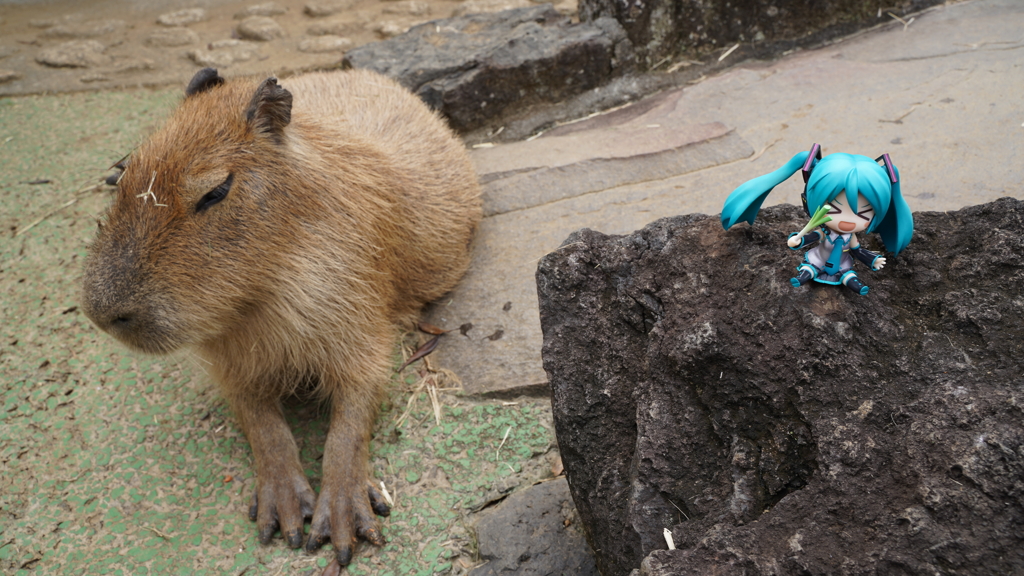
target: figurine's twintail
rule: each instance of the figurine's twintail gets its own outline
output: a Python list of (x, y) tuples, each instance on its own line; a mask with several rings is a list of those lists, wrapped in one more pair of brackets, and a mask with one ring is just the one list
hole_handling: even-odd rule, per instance
[(805, 151), (797, 154), (782, 167), (768, 174), (749, 180), (734, 190), (726, 200), (721, 215), (722, 226), (727, 230), (739, 222), (744, 221), (753, 224), (762, 204), (769, 193), (779, 184), (786, 180), (801, 169), (809, 153)]
[(884, 217), (873, 229), (879, 233), (885, 246), (896, 255), (909, 244), (913, 233), (913, 217), (908, 205), (902, 197), (898, 171), (895, 166), (890, 164), (897, 180), (891, 186), (890, 203)]

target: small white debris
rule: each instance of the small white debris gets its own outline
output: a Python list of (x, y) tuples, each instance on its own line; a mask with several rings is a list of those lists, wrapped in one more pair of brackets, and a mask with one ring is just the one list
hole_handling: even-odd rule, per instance
[(739, 42), (729, 49), (718, 58), (718, 62), (721, 62), (740, 46)]
[(394, 502), (386, 487), (385, 483), (381, 480), (380, 485), (383, 496), (390, 506), (394, 507)]
[(674, 542), (671, 531), (666, 527), (663, 532), (668, 548), (668, 550), (676, 550)]

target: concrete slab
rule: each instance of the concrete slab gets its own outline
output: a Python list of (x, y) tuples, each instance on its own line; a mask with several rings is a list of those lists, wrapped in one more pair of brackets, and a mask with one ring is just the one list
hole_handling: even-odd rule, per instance
[[(645, 130), (602, 130), (602, 138), (596, 139), (588, 132), (538, 141), (535, 147), (527, 147), (527, 156), (560, 159), (568, 157), (580, 158), (571, 162), (505, 172), (500, 177), (484, 182), (483, 203), (485, 216), (490, 216), (632, 183), (660, 179), (713, 166), (748, 156), (753, 152), (750, 146), (723, 124), (715, 122), (705, 124), (685, 125), (673, 130), (655, 125)], [(507, 145), (495, 150), (502, 152), (517, 145)]]
[(631, 183), (661, 179), (735, 160), (752, 154), (750, 147), (721, 122), (690, 123), (675, 112), (682, 92), (675, 89), (647, 99), (644, 103), (556, 128), (536, 140), (477, 148), (472, 157), (484, 188), (484, 214), (490, 216)]
[[(841, 41), (824, 49), (795, 53), (774, 63), (746, 62), (714, 78), (664, 94), (632, 111), (625, 109), (552, 133), (552, 141), (586, 143), (589, 150), (612, 149), (627, 126), (635, 128), (657, 114), (662, 134), (678, 129), (710, 137), (668, 153), (670, 140), (662, 140), (660, 155), (638, 145), (638, 157), (565, 156), (558, 160), (544, 137), (529, 142), (474, 151), (474, 159), (483, 174), (490, 213), (481, 226), (471, 271), (451, 297), (431, 310), (432, 322), (449, 327), (473, 323), (464, 337), (457, 332), (435, 352), (438, 361), (462, 375), (467, 394), (503, 396), (547, 392), (540, 354), (541, 338), (534, 282), (535, 263), (575, 229), (586, 227), (617, 235), (635, 230), (660, 217), (693, 212), (718, 213), (726, 196), (742, 182), (773, 170), (817, 141), (827, 153), (841, 151), (875, 156), (888, 151), (902, 173), (904, 193), (913, 210), (947, 210), (1009, 196), (1024, 197), (1024, 173), (1020, 170), (1024, 141), (1024, 112), (1018, 103), (1024, 90), (1024, 4), (1014, 0), (982, 0), (938, 7), (917, 16), (909, 26), (897, 23)], [(665, 178), (679, 158), (706, 153), (720, 160)], [(765, 204), (799, 203), (798, 178), (780, 185)], [(728, 154), (708, 149), (733, 136)], [(621, 173), (632, 159), (644, 168), (631, 175)], [(735, 129), (716, 138), (712, 125)], [(739, 155), (744, 140), (753, 146)], [(590, 184), (574, 184), (573, 178), (589, 180)]]

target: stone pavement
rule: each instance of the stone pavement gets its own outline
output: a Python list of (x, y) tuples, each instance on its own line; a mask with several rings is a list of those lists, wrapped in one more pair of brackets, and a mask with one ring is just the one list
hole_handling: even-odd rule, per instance
[[(978, 0), (935, 7), (919, 14), (907, 25), (896, 21), (818, 49), (790, 54), (775, 62), (744, 62), (716, 76), (655, 95), (639, 103), (552, 130), (530, 141), (476, 148), (472, 155), (484, 186), (486, 216), (478, 234), (471, 270), (458, 289), (429, 312), (430, 322), (454, 330), (434, 353), (436, 361), (462, 376), (467, 394), (503, 397), (524, 394), (547, 395), (547, 384), (541, 361), (541, 335), (534, 277), (537, 261), (577, 229), (585, 227), (616, 235), (633, 231), (658, 218), (685, 213), (717, 214), (726, 196), (743, 181), (776, 169), (796, 153), (820, 142), (825, 153), (845, 152), (876, 156), (888, 152), (901, 172), (904, 193), (913, 211), (948, 210), (1010, 196), (1024, 198), (1024, 100), (1024, 4), (1017, 0)], [(797, 176), (778, 187), (765, 204), (798, 203), (802, 184)]]

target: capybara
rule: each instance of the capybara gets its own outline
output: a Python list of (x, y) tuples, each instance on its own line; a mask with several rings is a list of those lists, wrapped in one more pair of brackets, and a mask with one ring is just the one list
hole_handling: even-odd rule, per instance
[[(260, 541), (267, 544), (279, 528), (289, 547), (301, 546), (305, 519), (312, 519), (306, 550), (315, 550), (330, 538), (341, 566), (349, 563), (356, 536), (378, 545), (385, 542), (374, 514), (387, 515), (387, 506), (369, 481), (368, 446), (376, 410), (392, 369), (398, 327), (414, 321), (423, 305), (449, 291), (468, 267), (470, 239), (482, 215), (479, 187), (464, 147), (442, 120), (410, 93), (389, 78), (361, 70), (300, 75), (279, 83), (275, 78), (223, 80), (213, 68), (197, 72), (171, 119), (120, 163), (123, 169), (113, 201), (91, 247), (84, 271), (83, 310), (96, 325), (136, 351), (161, 354), (189, 347), (205, 359), (251, 445), (258, 477), (249, 516), (256, 521)], [(319, 497), (313, 492), (300, 464), (296, 444), (282, 414), (281, 399), (310, 391), (331, 410)]]

